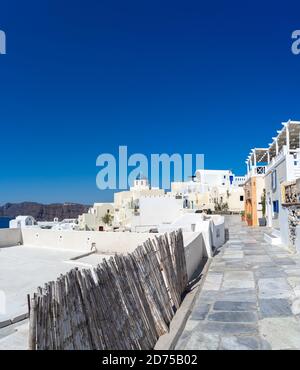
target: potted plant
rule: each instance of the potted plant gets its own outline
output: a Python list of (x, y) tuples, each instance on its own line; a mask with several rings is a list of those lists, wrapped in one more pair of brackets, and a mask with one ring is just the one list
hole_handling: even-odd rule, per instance
[(245, 221), (245, 211), (241, 211), (241, 220), (244, 221)]
[(259, 223), (259, 226), (266, 226), (267, 222), (265, 215), (266, 213), (266, 192), (264, 188), (263, 193), (261, 197), (262, 213), (262, 217), (258, 219)]
[(106, 225), (111, 225), (113, 220), (113, 216), (108, 212), (102, 217), (102, 222)]
[(249, 213), (247, 215), (247, 220), (248, 226), (252, 226), (252, 215), (253, 214)]

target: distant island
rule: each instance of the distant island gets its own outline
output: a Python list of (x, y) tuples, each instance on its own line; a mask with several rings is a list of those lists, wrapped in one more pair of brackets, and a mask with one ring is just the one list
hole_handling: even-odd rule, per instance
[(32, 202), (23, 202), (21, 203), (7, 203), (0, 207), (0, 217), (5, 217), (14, 218), (19, 215), (30, 215), (34, 217), (37, 221), (52, 221), (56, 216), (59, 221), (69, 218), (77, 218), (81, 214), (87, 212), (91, 205), (85, 205), (74, 203), (63, 203), (43, 204)]

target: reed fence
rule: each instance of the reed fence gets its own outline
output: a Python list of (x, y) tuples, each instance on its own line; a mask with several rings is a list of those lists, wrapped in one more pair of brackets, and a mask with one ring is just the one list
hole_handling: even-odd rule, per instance
[(116, 255), (103, 262), (93, 269), (73, 269), (56, 280), (45, 284), (44, 288), (39, 287), (36, 292), (29, 298), (29, 348), (33, 350), (109, 350), (152, 349), (159, 337), (167, 332), (172, 318), (181, 303), (183, 293), (188, 282), (182, 232), (180, 230), (147, 241), (137, 248), (134, 252), (127, 255)]

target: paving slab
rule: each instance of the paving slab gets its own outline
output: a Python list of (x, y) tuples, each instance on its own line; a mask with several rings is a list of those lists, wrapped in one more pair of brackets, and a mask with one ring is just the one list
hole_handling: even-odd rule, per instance
[(206, 318), (209, 311), (211, 307), (211, 305), (206, 303), (202, 303), (202, 301), (193, 311), (190, 317), (192, 321), (193, 320), (203, 320)]
[(253, 336), (246, 336), (242, 337), (234, 336), (227, 336), (229, 337), (225, 337), (221, 338), (220, 347), (221, 350), (257, 350), (261, 348), (261, 344), (259, 339), (257, 337)]
[(265, 278), (271, 278), (286, 277), (288, 276), (286, 272), (280, 267), (261, 266), (254, 269), (254, 275), (256, 279)]
[(271, 317), (292, 316), (293, 316), (293, 314), (291, 308), (291, 303), (289, 300), (285, 299), (260, 299), (259, 302), (259, 311), (260, 315), (262, 318)]
[(255, 311), (257, 308), (256, 303), (252, 302), (248, 302), (244, 301), (240, 302), (232, 301), (216, 301), (213, 306), (213, 310), (218, 311)]
[(293, 277), (288, 277), (287, 280), (289, 284), (292, 288), (296, 296), (299, 297), (300, 295), (300, 276), (291, 276)]
[(211, 333), (202, 333), (198, 331), (192, 331), (190, 334), (183, 338), (181, 343), (179, 342), (177, 347), (176, 348), (177, 350), (179, 346), (181, 350), (187, 349), (190, 350), (217, 350), (219, 346), (220, 338), (221, 337), (217, 334)]
[(295, 261), (294, 261), (290, 258), (275, 258), (274, 261), (277, 265), (285, 265), (283, 266), (290, 265), (296, 265)]
[(212, 322), (203, 322), (197, 326), (196, 326), (194, 330), (200, 330), (204, 332), (206, 332), (215, 333), (221, 336), (228, 335), (243, 335), (248, 334), (250, 335), (254, 334), (254, 335), (258, 333), (258, 328), (256, 324), (248, 323), (232, 323), (214, 322), (210, 321)]
[(286, 318), (265, 318), (259, 322), (259, 331), (262, 337), (270, 344), (272, 349), (276, 350), (295, 349), (300, 349), (300, 325), (299, 320), (293, 317), (288, 317)]
[(257, 316), (256, 312), (238, 312), (240, 311), (230, 312), (232, 311), (227, 312), (221, 311), (223, 312), (215, 312), (208, 315), (208, 320), (210, 321), (229, 322), (233, 323), (234, 322), (239, 322), (246, 323), (253, 322), (257, 321)]
[(288, 283), (287, 279), (283, 278), (267, 278), (265, 279), (259, 279), (258, 282), (258, 293), (260, 298), (270, 299), (275, 298), (291, 298), (295, 295), (292, 289)]
[(203, 290), (219, 290), (221, 286), (223, 277), (223, 274), (217, 273), (209, 273), (206, 278), (203, 286)]
[(234, 301), (255, 302), (257, 301), (256, 291), (253, 289), (226, 289), (228, 290), (223, 290), (218, 293), (217, 296), (218, 300)]
[(226, 271), (224, 275), (223, 283), (222, 285), (222, 289), (241, 288), (250, 289), (254, 289), (255, 287), (254, 276), (252, 271)]

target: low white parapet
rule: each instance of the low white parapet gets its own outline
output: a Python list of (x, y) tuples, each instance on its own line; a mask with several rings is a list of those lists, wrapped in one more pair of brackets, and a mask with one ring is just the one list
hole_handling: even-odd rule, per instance
[(3, 247), (8, 247), (17, 245), (22, 244), (22, 238), (21, 229), (17, 228), (14, 229), (10, 228), (3, 228), (5, 229), (0, 229), (0, 248)]
[(86, 252), (95, 249), (100, 253), (106, 254), (123, 253), (127, 253), (131, 252), (140, 244), (150, 237), (154, 235), (150, 233), (114, 232), (84, 231), (62, 230), (63, 231), (55, 230), (31, 229), (22, 229), (23, 242), (25, 245), (34, 246), (42, 248), (47, 248), (65, 250), (70, 250), (82, 252)]
[(202, 264), (203, 260), (209, 258), (211, 254), (211, 250), (210, 246), (205, 239), (202, 232), (194, 233), (183, 233), (185, 252), (186, 261), (188, 278), (189, 281), (194, 277), (199, 268)]

